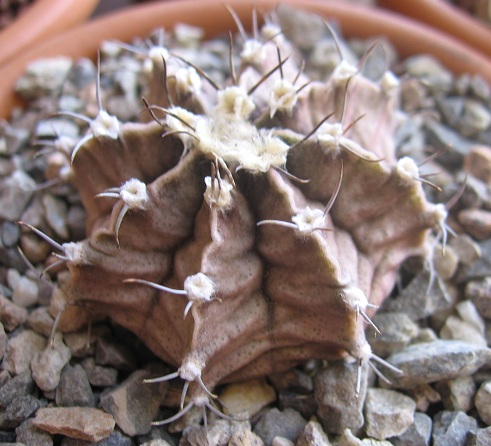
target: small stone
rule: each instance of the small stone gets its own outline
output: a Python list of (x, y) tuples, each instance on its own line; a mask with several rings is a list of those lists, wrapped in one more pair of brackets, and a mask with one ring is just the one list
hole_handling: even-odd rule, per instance
[(309, 419), (317, 413), (318, 406), (313, 391), (306, 394), (303, 394), (285, 390), (280, 392), (278, 400), (280, 409), (283, 409), (288, 407), (293, 409), (299, 412), (304, 418)]
[(95, 360), (97, 364), (102, 365), (112, 366), (119, 370), (133, 370), (136, 366), (136, 362), (134, 356), (128, 348), (121, 344), (103, 337), (96, 340), (95, 351)]
[(414, 415), (414, 421), (405, 432), (398, 436), (390, 439), (390, 440), (394, 446), (427, 446), (430, 444), (432, 428), (432, 421), (430, 417), (424, 413), (416, 412)]
[(13, 289), (13, 293), (12, 298), (13, 303), (21, 307), (27, 308), (35, 305), (38, 301), (38, 294), (39, 290), (36, 282), (25, 276), (21, 276)]
[(370, 388), (367, 393), (365, 408), (366, 426), (366, 431), (369, 436), (379, 440), (383, 440), (387, 438), (402, 434), (414, 421), (414, 414), (416, 406), (415, 402), (409, 397), (398, 392), (386, 389)]
[(433, 120), (427, 120), (425, 123), (425, 129), (427, 134), (428, 142), (435, 147), (449, 147), (449, 149), (438, 158), (438, 161), (446, 167), (451, 168), (461, 164), (470, 151), (474, 144), (473, 142), (460, 135), (459, 133), (444, 125)]
[(33, 425), (52, 434), (59, 434), (78, 439), (95, 442), (99, 441), (109, 436), (113, 430), (115, 425), (115, 421), (111, 415), (99, 409), (84, 407), (73, 407), (69, 408), (59, 407), (52, 407), (50, 408), (42, 408), (37, 411), (36, 416), (33, 421)]
[(31, 362), (34, 357), (43, 350), (46, 345), (46, 339), (31, 330), (26, 329), (22, 331), (16, 336), (9, 339), (4, 359), (2, 365), (3, 369), (7, 370), (10, 374), (17, 375), (26, 371), (30, 371), (31, 367)]
[(467, 137), (473, 137), (478, 133), (488, 128), (491, 123), (491, 113), (487, 107), (478, 100), (470, 99), (466, 99), (462, 115), (458, 121), (456, 127), (460, 132), (463, 135)]
[(488, 184), (491, 184), (491, 147), (480, 145), (476, 145), (471, 148), (468, 155), (465, 158), (464, 167), (465, 171), (471, 175), (483, 181)]
[(1, 225), (1, 243), (6, 247), (14, 247), (18, 244), (20, 235), (20, 230), (19, 225), (13, 222), (9, 221), (4, 221)]
[(43, 203), (45, 210), (45, 214), (47, 222), (52, 230), (56, 233), (55, 234), (64, 240), (67, 240), (70, 236), (67, 225), (67, 205), (60, 199), (56, 198), (52, 195), (46, 193), (43, 197)]
[(295, 443), (292, 441), (286, 438), (279, 436), (275, 436), (272, 441), (271, 446), (295, 446)]
[(53, 446), (53, 439), (51, 435), (47, 432), (41, 430), (34, 425), (32, 418), (28, 418), (16, 428), (15, 432), (17, 441), (24, 445), (49, 446)]
[(7, 347), (8, 337), (4, 329), (3, 324), (0, 323), (0, 362), (3, 357), (4, 357)]
[(159, 407), (167, 391), (168, 383), (164, 382), (157, 384), (147, 384), (143, 382), (144, 379), (159, 376), (163, 373), (151, 373), (147, 370), (137, 370), (130, 375), (123, 383), (113, 390), (103, 395), (100, 402), (101, 406), (108, 412), (112, 414), (117, 424), (122, 431), (130, 436), (147, 434), (151, 429), (151, 423), (157, 415)]
[(460, 263), (467, 265), (471, 265), (477, 261), (481, 255), (481, 251), (478, 244), (470, 237), (466, 234), (460, 234), (456, 237), (453, 237), (450, 239), (449, 246), (451, 246), (456, 254), (458, 258)]
[(341, 435), (334, 444), (336, 446), (363, 446), (362, 440), (358, 439), (351, 431), (350, 429), (345, 429)]
[[(152, 440), (148, 442), (142, 443), (141, 446), (172, 446), (171, 444), (166, 441), (162, 439), (155, 439), (157, 440)], [(251, 444), (251, 446), (263, 446), (262, 442), (258, 444), (252, 443), (237, 443), (237, 445), (238, 446), (247, 445)], [(236, 446), (235, 444), (230, 445), (230, 441), (228, 445), (235, 446)]]
[(67, 365), (63, 370), (58, 387), (56, 389), (56, 398), (55, 400), (57, 405), (67, 407), (71, 406), (94, 407), (95, 405), (95, 398), (93, 393), (86, 373), (83, 367), (79, 364), (75, 364), (74, 366)]
[(117, 384), (118, 371), (113, 368), (96, 365), (93, 358), (87, 358), (82, 362), (82, 366), (86, 371), (89, 382), (92, 386), (105, 387), (111, 387)]
[(456, 253), (451, 246), (446, 246), (445, 251), (439, 246), (435, 247), (433, 256), (434, 266), (438, 277), (443, 280), (449, 280), (452, 278), (456, 271), (459, 263), (459, 259)]
[(53, 346), (49, 345), (42, 352), (38, 352), (34, 357), (31, 364), (33, 378), (38, 386), (44, 391), (53, 391), (58, 386), (62, 370), (71, 358), (71, 353), (67, 346), (64, 344), (60, 333), (55, 333)]
[[(318, 416), (327, 432), (340, 434), (347, 428), (356, 430), (362, 427), (364, 422), (363, 411), (363, 406), (365, 399), (367, 387), (367, 367), (363, 365), (360, 386), (359, 395), (355, 396), (357, 389), (358, 363), (348, 363), (342, 359), (331, 363), (327, 368), (317, 373), (314, 379), (314, 393), (318, 407)], [(353, 396), (347, 399), (347, 395)]]
[(417, 321), (428, 317), (451, 306), (451, 299), (442, 281), (435, 280), (432, 287), (428, 290), (431, 278), (428, 272), (423, 270), (415, 276), (413, 280), (400, 292), (396, 299), (387, 299), (384, 304), (384, 310), (390, 312), (405, 313), (412, 321)]
[(10, 379), (4, 384), (0, 388), (0, 407), (5, 408), (17, 397), (27, 395), (31, 393), (34, 387), (34, 384), (31, 375), (30, 371), (26, 371)]
[(418, 325), (414, 322), (404, 313), (395, 313), (390, 312), (374, 314), (376, 315), (371, 319), (380, 332), (378, 334), (371, 326), (367, 330), (367, 339), (373, 351), (377, 356), (384, 357), (407, 346), (418, 333)]
[(421, 384), (417, 386), (407, 390), (407, 394), (416, 402), (416, 408), (418, 411), (425, 412), (427, 411), (430, 405), (441, 401), (441, 396), (433, 387), (428, 384)]
[(481, 316), (486, 318), (491, 319), (491, 277), (487, 277), (482, 280), (476, 280), (468, 282), (465, 288), (465, 297), (472, 300), (475, 305)]
[(476, 431), (469, 432), (465, 446), (489, 446), (491, 443), (491, 425), (490, 427), (474, 430)]
[(7, 407), (3, 415), (2, 424), (2, 428), (11, 429), (15, 428), (39, 409), (40, 403), (38, 399), (31, 395), (24, 395), (14, 398), (12, 401)]
[(491, 237), (491, 212), (481, 209), (464, 209), (458, 213), (458, 220), (468, 233), (478, 240), (485, 240)]
[(304, 431), (300, 436), (296, 443), (296, 446), (330, 446), (331, 444), (327, 436), (318, 422), (314, 421), (309, 421), (305, 427)]
[(37, 138), (41, 139), (56, 138), (60, 135), (67, 136), (65, 137), (80, 138), (80, 131), (78, 125), (72, 120), (68, 119), (64, 117), (52, 117), (47, 120), (42, 120), (42, 119), (38, 121), (34, 130), (34, 134)]
[(286, 438), (291, 441), (296, 441), (303, 431), (307, 423), (305, 419), (296, 411), (288, 408), (282, 411), (278, 410), (277, 408), (273, 408), (264, 413), (259, 420), (253, 430), (253, 432), (261, 438), (266, 445), (271, 444), (273, 440), (276, 436), (281, 436)]
[(24, 75), (18, 80), (15, 88), (17, 93), (23, 98), (27, 100), (48, 96), (52, 96), (59, 93), (67, 77), (72, 66), (72, 59), (64, 57), (55, 57), (57, 58), (39, 59), (29, 64)]
[(416, 55), (405, 60), (405, 67), (409, 76), (412, 77), (416, 77), (425, 82), (425, 85), (429, 85), (431, 89), (438, 91), (442, 90), (449, 91), (453, 83), (453, 76), (451, 72), (444, 68), (442, 64), (434, 57), (427, 55)]
[(459, 317), (451, 315), (446, 320), (444, 325), (440, 331), (440, 338), (445, 339), (461, 340), (481, 346), (486, 347), (487, 343), (483, 333), (478, 330), (471, 324), (463, 320)]
[(193, 445), (212, 445), (223, 446), (228, 445), (233, 429), (231, 423), (222, 419), (218, 419), (210, 425), (209, 423), (207, 427), (195, 424), (191, 424), (188, 428), (184, 430), (180, 443), (180, 445), (192, 446)]
[(251, 417), (256, 414), (264, 407), (276, 400), (276, 394), (273, 388), (266, 383), (265, 379), (256, 379), (240, 383), (227, 385), (220, 394), (220, 401), (223, 403), (224, 413), (231, 416), (240, 416)]
[(474, 407), (474, 396), (476, 392), (476, 387), (473, 378), (469, 376), (463, 376), (450, 380), (441, 381), (436, 384), (436, 388), (441, 396), (445, 410), (452, 411), (458, 411), (467, 412)]
[(273, 374), (268, 376), (268, 380), (277, 391), (289, 390), (305, 394), (313, 391), (313, 381), (312, 377), (298, 368), (294, 368), (285, 372)]
[(251, 430), (247, 429), (241, 429), (241, 430), (234, 432), (229, 439), (228, 446), (264, 446), (264, 442), (255, 434)]
[(6, 330), (10, 332), (14, 330), (21, 325), (24, 324), (28, 317), (28, 313), (26, 309), (15, 304), (4, 296), (0, 294), (0, 320), (4, 326)]
[(465, 99), (461, 96), (452, 96), (450, 97), (437, 98), (437, 105), (439, 110), (443, 116), (444, 122), (453, 128), (455, 126), (462, 115), (464, 108)]
[(15, 170), (10, 176), (5, 178), (0, 181), (0, 219), (14, 221), (19, 220), (31, 198), (36, 188), (36, 183), (28, 174), (21, 170)]
[(414, 344), (386, 358), (388, 362), (402, 371), (404, 375), (397, 375), (390, 370), (386, 370), (387, 378), (392, 382), (391, 386), (395, 388), (411, 388), (420, 384), (429, 383), (446, 379), (452, 379), (461, 376), (470, 375), (484, 365), (491, 363), (491, 350), (467, 342), (451, 340), (439, 340), (435, 342)]
[(54, 322), (53, 318), (49, 312), (48, 307), (42, 306), (34, 309), (29, 315), (27, 319), (26, 325), (38, 334), (42, 335), (47, 338), (50, 338)]
[(467, 282), (471, 280), (477, 280), (486, 278), (487, 276), (491, 276), (491, 240), (485, 240), (487, 241), (480, 242), (478, 246), (479, 246), (481, 254), (479, 259), (467, 268), (463, 268), (458, 275), (457, 280), (458, 283), (463, 283)]
[(491, 425), (491, 381), (487, 381), (482, 383), (476, 395), (475, 400), (475, 405), (478, 412), (480, 419), (488, 425)]
[(475, 430), (477, 427), (477, 421), (463, 412), (459, 412), (441, 411), (434, 417), (433, 434), (433, 446), (465, 446), (467, 436), (469, 432)]

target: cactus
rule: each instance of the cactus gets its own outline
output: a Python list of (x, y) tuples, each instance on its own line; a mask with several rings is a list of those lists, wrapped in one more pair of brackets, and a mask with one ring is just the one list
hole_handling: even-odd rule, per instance
[(59, 330), (76, 330), (91, 319), (106, 316), (135, 333), (158, 356), (178, 369), (160, 380), (180, 378), (185, 382), (179, 414), (163, 422), (171, 422), (194, 406), (214, 408), (212, 390), (218, 385), (282, 371), (312, 358), (357, 360), (360, 367), (374, 358), (363, 333), (372, 313), (392, 291), (400, 264), (411, 255), (426, 256), (431, 248), (433, 230), (445, 235), (445, 207), (427, 202), (417, 164), (410, 158), (396, 159), (393, 137), (398, 117), (398, 79), (388, 71), (377, 81), (367, 79), (360, 70), (343, 59), (327, 79), (311, 79), (304, 68), (302, 51), (286, 39), (273, 15), (251, 38), (243, 33), (239, 58), (232, 48), (229, 78), (219, 85), (191, 61), (173, 54), (175, 48), (156, 45), (145, 53), (150, 67), (144, 123), (122, 123), (105, 111), (99, 97), (99, 114), (93, 119), (83, 117), (89, 124), (86, 135), (67, 156), (73, 163), (61, 169), (77, 188), (88, 214), (86, 240), (55, 246), (70, 272), (53, 293), (52, 312), (60, 315)]

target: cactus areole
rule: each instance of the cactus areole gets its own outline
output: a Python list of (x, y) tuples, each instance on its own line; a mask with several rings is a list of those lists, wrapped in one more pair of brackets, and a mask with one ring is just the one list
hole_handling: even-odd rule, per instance
[(181, 414), (194, 405), (209, 407), (215, 385), (280, 372), (310, 359), (344, 359), (362, 364), (373, 358), (364, 334), (373, 307), (379, 306), (392, 290), (400, 264), (410, 256), (427, 254), (432, 232), (443, 233), (446, 214), (442, 206), (427, 201), (414, 160), (395, 158), (393, 136), (397, 121), (399, 84), (397, 78), (389, 72), (376, 81), (367, 79), (361, 69), (343, 59), (326, 79), (312, 79), (303, 67), (303, 53), (281, 33), (281, 15), (274, 12), (252, 36), (242, 35), (236, 47), (228, 80), (218, 86), (192, 62), (173, 55), (174, 47), (148, 50), (150, 89), (145, 95), (147, 123), (123, 123), (107, 113), (102, 106), (71, 155), (72, 180), (79, 191), (88, 215), (86, 240), (62, 245), (69, 275), (54, 292), (51, 311), (55, 315), (62, 311), (59, 328), (64, 331), (76, 330), (92, 318), (106, 316), (135, 333), (157, 355), (178, 370), (163, 379), (180, 378), (186, 382)]

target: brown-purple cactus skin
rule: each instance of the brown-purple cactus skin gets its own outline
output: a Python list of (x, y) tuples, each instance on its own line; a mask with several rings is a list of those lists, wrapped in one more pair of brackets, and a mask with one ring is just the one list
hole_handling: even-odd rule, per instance
[(240, 68), (218, 91), (189, 64), (174, 56), (153, 59), (154, 86), (147, 94), (155, 118), (146, 123), (119, 123), (102, 110), (73, 154), (73, 179), (88, 214), (86, 241), (62, 245), (69, 273), (53, 294), (52, 313), (65, 309), (58, 326), (62, 331), (76, 330), (92, 318), (106, 316), (135, 333), (155, 354), (179, 370), (174, 374), (189, 383), (189, 405), (205, 405), (215, 385), (280, 372), (312, 358), (357, 360), (361, 364), (373, 358), (363, 333), (373, 306), (380, 305), (393, 288), (400, 263), (410, 256), (428, 253), (432, 230), (444, 229), (445, 208), (427, 202), (415, 163), (409, 159), (395, 160), (393, 135), (397, 122), (398, 81), (388, 72), (377, 82), (366, 79), (359, 70), (343, 60), (327, 80), (312, 80), (300, 70), (301, 54), (280, 32), (277, 24), (269, 20), (256, 38), (245, 41)]

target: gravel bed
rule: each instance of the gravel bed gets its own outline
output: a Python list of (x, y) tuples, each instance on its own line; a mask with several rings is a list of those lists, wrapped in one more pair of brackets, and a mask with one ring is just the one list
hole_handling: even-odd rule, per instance
[[(14, 111), (11, 122), (0, 122), (0, 358), (0, 444), (51, 445), (278, 445), (491, 445), (491, 289), (491, 87), (477, 76), (455, 76), (426, 54), (401, 61), (388, 41), (372, 50), (363, 71), (379, 77), (378, 67), (389, 62), (402, 82), (401, 125), (396, 135), (398, 156), (410, 156), (424, 164), (424, 171), (443, 192), (428, 187), (427, 193), (436, 202), (452, 203), (449, 222), (454, 232), (444, 250), (437, 242), (428, 264), (412, 258), (400, 269), (398, 286), (373, 318), (381, 334), (368, 327), (372, 351), (404, 372), (403, 376), (381, 366), (387, 381), (370, 372), (367, 384), (356, 397), (352, 384), (357, 372), (355, 363), (313, 361), (283, 374), (216, 389), (227, 414), (250, 413), (248, 421), (230, 421), (210, 415), (205, 430), (193, 412), (169, 426), (152, 426), (150, 422), (173, 415), (181, 390), (172, 383), (161, 383), (158, 388), (143, 383), (144, 378), (166, 374), (169, 369), (132, 334), (106, 321), (97, 321), (81, 332), (51, 335), (54, 320), (48, 310), (52, 286), (66, 275), (43, 240), (15, 224), (18, 219), (35, 226), (61, 243), (85, 238), (85, 214), (77, 193), (70, 184), (70, 157), (61, 141), (54, 147), (54, 139), (63, 134), (68, 145), (85, 133), (86, 123), (58, 113), (61, 109), (94, 116), (97, 112), (96, 89), (97, 67), (91, 60), (49, 59), (32, 64), (16, 86), (28, 107)], [(139, 119), (145, 89), (145, 62), (139, 55), (114, 42), (106, 42), (101, 49), (101, 81), (105, 110), (125, 121)], [(220, 39), (204, 43), (197, 52), (200, 30), (181, 25), (172, 36), (185, 47), (182, 54), (220, 83), (228, 71), (228, 40)], [(337, 55), (331, 38), (314, 43), (311, 70), (322, 77)], [(359, 59), (374, 42), (357, 41), (341, 42), (348, 58)], [(144, 49), (144, 40), (133, 41), (134, 48)], [(50, 264), (49, 272), (39, 274)], [(440, 156), (428, 160), (437, 151)]]

